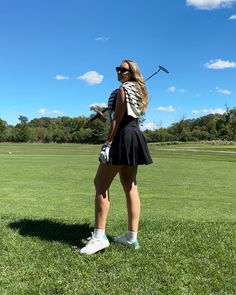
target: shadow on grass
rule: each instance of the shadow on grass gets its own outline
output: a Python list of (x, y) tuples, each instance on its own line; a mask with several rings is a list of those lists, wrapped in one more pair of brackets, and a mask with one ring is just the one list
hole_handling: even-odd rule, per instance
[(45, 240), (50, 242), (54, 242), (54, 241), (68, 244), (72, 246), (82, 247), (84, 244), (83, 240), (90, 236), (93, 229), (89, 224), (67, 224), (46, 219), (41, 220), (25, 219), (21, 219), (23, 220), (16, 221), (8, 224), (10, 228), (18, 231), (21, 236), (36, 237), (42, 240)]

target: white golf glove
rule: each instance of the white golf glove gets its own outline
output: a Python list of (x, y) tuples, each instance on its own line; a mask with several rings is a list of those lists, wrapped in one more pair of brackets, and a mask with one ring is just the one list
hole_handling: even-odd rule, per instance
[(102, 145), (99, 157), (99, 161), (100, 161), (104, 164), (106, 164), (109, 160), (109, 154), (111, 145), (107, 143), (106, 143)]

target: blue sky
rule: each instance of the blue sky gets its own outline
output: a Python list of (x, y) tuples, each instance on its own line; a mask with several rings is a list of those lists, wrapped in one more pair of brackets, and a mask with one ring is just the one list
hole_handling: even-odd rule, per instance
[(144, 128), (166, 127), (183, 118), (189, 119), (212, 113), (223, 113), (226, 105), (231, 108), (236, 106), (236, 1), (206, 0), (161, 0), (122, 0), (118, 1), (108, 0), (0, 0), (0, 118), (6, 120), (8, 124), (17, 124), (19, 115), (27, 116), (29, 120), (45, 116), (51, 117), (66, 116), (73, 117), (92, 114), (88, 107), (93, 104), (106, 104), (111, 91), (119, 86), (114, 68), (124, 59), (134, 59), (139, 65), (144, 77), (147, 77), (158, 69), (159, 64), (171, 71), (169, 75), (161, 72), (147, 82), (150, 101), (146, 117)]

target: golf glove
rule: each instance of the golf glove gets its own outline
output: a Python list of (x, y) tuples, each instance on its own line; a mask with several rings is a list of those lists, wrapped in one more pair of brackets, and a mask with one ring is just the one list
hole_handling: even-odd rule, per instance
[(103, 163), (104, 164), (106, 164), (109, 160), (109, 154), (111, 145), (106, 143), (102, 145), (99, 157), (99, 161)]

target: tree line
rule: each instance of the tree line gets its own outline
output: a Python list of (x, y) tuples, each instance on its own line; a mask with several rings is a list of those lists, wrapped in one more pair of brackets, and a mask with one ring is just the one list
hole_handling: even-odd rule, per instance
[(236, 141), (236, 108), (230, 109), (227, 108), (225, 114), (211, 114), (194, 119), (182, 119), (178, 122), (173, 124), (167, 128), (160, 128), (153, 131), (147, 130), (144, 132), (147, 142), (159, 142), (180, 141), (184, 142), (189, 141), (208, 141), (215, 140)]
[[(101, 122), (100, 120), (90, 121), (91, 116), (89, 117), (81, 116), (72, 118), (64, 116), (63, 117), (53, 118), (46, 117), (38, 118), (29, 121), (27, 117), (21, 115), (18, 117), (19, 123), (14, 126), (10, 125), (5, 121), (0, 118), (0, 142), (36, 142), (49, 143), (53, 142), (60, 143), (82, 143), (97, 144), (105, 141), (108, 130), (108, 125)], [(221, 140), (236, 141), (236, 108), (226, 110), (225, 114), (211, 114), (195, 119), (182, 119), (178, 122), (174, 123), (169, 127), (165, 128), (159, 128), (155, 130), (146, 130), (143, 132), (147, 142), (160, 142), (183, 141)], [(144, 120), (142, 119), (142, 124)]]

